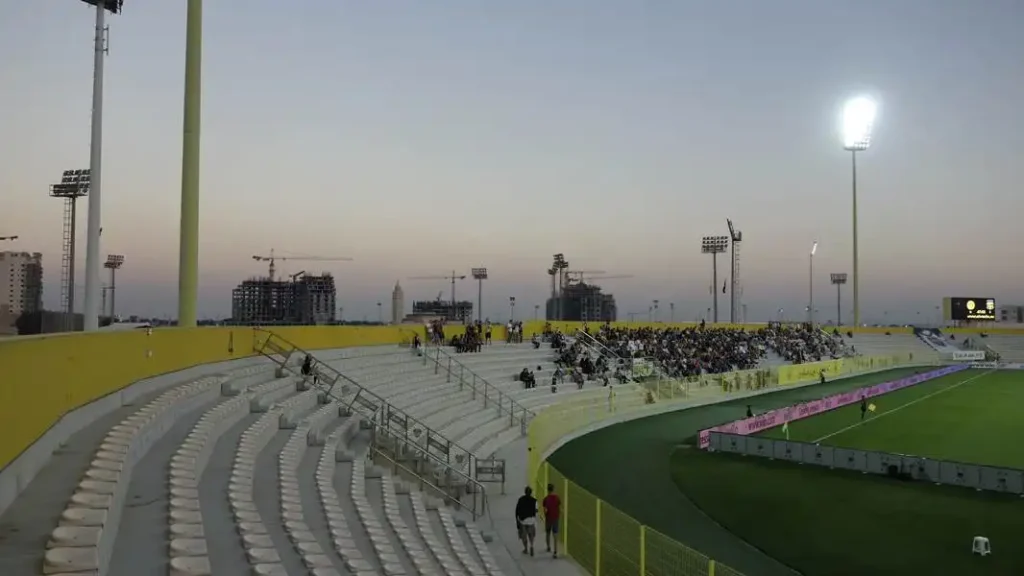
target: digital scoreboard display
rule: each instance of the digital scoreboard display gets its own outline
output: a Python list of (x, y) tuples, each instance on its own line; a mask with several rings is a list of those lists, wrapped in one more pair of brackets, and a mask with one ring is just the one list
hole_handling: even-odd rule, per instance
[(952, 320), (971, 320), (992, 321), (996, 321), (996, 304), (994, 298), (960, 298), (954, 297), (950, 299), (950, 315)]

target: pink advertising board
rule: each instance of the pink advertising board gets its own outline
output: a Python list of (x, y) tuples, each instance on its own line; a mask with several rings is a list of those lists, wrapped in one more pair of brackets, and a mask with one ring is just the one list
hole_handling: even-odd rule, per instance
[(699, 448), (707, 448), (710, 442), (710, 433), (714, 431), (742, 435), (754, 434), (783, 424), (815, 415), (858, 402), (863, 398), (870, 398), (963, 370), (970, 366), (964, 365), (955, 365), (880, 384), (840, 393), (788, 407), (771, 410), (767, 412), (699, 431)]

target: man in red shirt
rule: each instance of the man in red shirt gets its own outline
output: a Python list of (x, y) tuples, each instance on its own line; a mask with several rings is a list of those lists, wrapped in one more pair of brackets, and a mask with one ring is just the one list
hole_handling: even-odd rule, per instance
[(555, 493), (553, 484), (548, 484), (547, 488), (548, 492), (542, 502), (542, 506), (544, 511), (545, 527), (545, 535), (547, 551), (553, 552), (553, 557), (557, 559), (558, 547), (559, 523), (561, 502), (559, 496)]

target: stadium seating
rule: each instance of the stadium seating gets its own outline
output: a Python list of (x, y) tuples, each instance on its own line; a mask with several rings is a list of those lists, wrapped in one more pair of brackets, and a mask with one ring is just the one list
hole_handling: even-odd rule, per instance
[(914, 334), (862, 334), (855, 335), (851, 338), (844, 334), (844, 343), (848, 346), (852, 346), (858, 355), (870, 356), (912, 353), (916, 359), (924, 360), (933, 358), (938, 359), (938, 353)]
[(998, 353), (1003, 361), (1010, 362), (1024, 362), (1024, 336), (998, 335), (988, 335), (985, 339), (977, 338), (976, 341), (979, 345), (986, 345)]
[[(158, 505), (165, 507), (166, 560), (149, 559), (154, 565), (165, 564), (170, 574), (180, 576), (246, 571), (256, 574), (463, 574), (496, 576), (515, 569), (466, 513), (453, 509), (365, 459), (369, 439), (359, 419), (301, 379), (283, 376), (266, 358), (218, 373), (176, 383), (109, 430), (52, 532), (43, 557), (43, 573), (104, 573), (127, 564), (125, 556), (141, 535), (117, 529), (131, 511), (125, 499), (137, 474), (134, 466), (149, 455), (166, 465), (166, 494)], [(553, 393), (548, 376), (554, 371), (551, 348), (499, 343), (477, 353), (451, 355), (428, 348), (425, 355), (394, 347), (353, 348), (322, 352), (316, 356), (483, 458), (521, 435), (520, 428), (511, 424), (448, 373), (472, 374), (530, 410), (575, 398), (583, 404), (606, 402), (607, 390), (590, 383), (581, 390), (574, 385), (562, 385)], [(526, 366), (538, 374), (538, 386), (527, 390), (513, 376)], [(640, 392), (633, 385), (620, 387), (624, 402), (642, 402)]]

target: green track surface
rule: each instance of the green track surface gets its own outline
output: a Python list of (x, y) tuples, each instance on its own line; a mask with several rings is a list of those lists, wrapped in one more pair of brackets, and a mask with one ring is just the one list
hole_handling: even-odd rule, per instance
[[(767, 394), (635, 420), (601, 429), (572, 441), (555, 452), (549, 459), (550, 463), (574, 482), (643, 523), (749, 576), (792, 576), (793, 570), (743, 541), (700, 510), (688, 496), (679, 490), (673, 479), (673, 452), (682, 444), (693, 443), (698, 430), (744, 417), (748, 403), (755, 412), (784, 407), (848, 390), (893, 380), (930, 369), (918, 368), (892, 370), (818, 385), (786, 389)], [(720, 493), (728, 500), (731, 491), (723, 485)]]
[[(784, 462), (680, 448), (671, 457), (674, 481), (696, 506), (750, 544), (808, 576), (940, 574), (961, 575), (1024, 575), (1024, 548), (1020, 544), (1024, 526), (1024, 500), (1017, 497)], [(968, 370), (872, 399), (878, 409), (861, 424), (859, 404), (789, 424), (791, 439), (846, 447), (886, 451), (977, 463), (1024, 468), (1024, 373)], [(970, 554), (970, 542), (976, 534), (989, 537), (994, 554), (984, 559)], [(784, 436), (779, 428), (763, 433), (774, 438)]]

